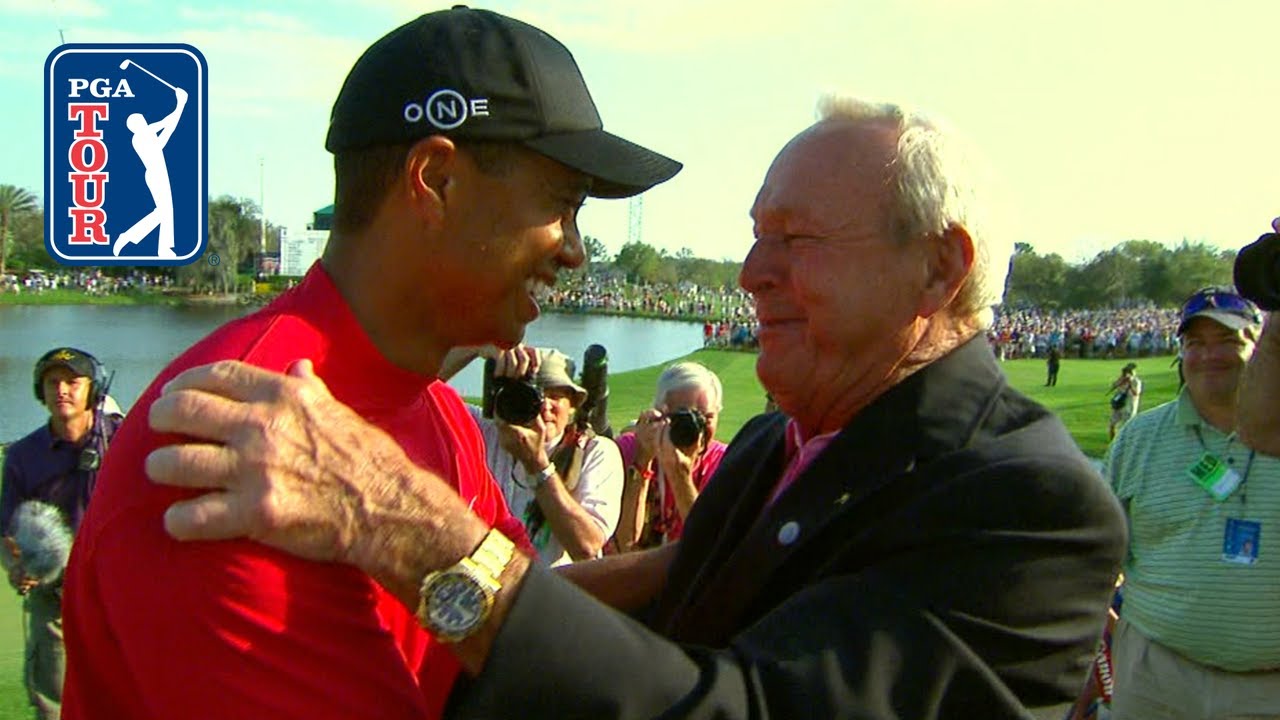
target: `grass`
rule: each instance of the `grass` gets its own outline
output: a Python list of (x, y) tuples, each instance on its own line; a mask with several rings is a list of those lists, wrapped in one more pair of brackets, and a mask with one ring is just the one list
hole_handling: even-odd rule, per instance
[[(1057, 386), (1044, 388), (1046, 368), (1043, 360), (1008, 360), (1001, 364), (1013, 386), (1057, 413), (1083, 451), (1089, 456), (1099, 458), (1106, 452), (1110, 410), (1108, 389), (1128, 360), (1076, 360), (1068, 358), (1062, 361)], [(746, 421), (763, 410), (765, 401), (764, 389), (756, 378), (754, 368), (756, 356), (750, 353), (709, 350), (701, 350), (679, 359), (702, 362), (719, 375), (724, 386), (724, 407), (717, 436), (728, 442)], [(617, 432), (634, 420), (639, 411), (651, 403), (656, 380), (665, 365), (610, 376), (610, 397), (609, 416), (613, 427)], [(1170, 356), (1137, 359), (1138, 373), (1144, 386), (1140, 409), (1148, 409), (1173, 399), (1177, 390), (1177, 372), (1170, 364)]]
[(22, 680), (24, 645), (22, 624), (24, 620), (21, 598), (4, 583), (0, 590), (0, 720), (13, 720), (31, 718), (32, 714)]
[[(1099, 458), (1105, 453), (1109, 415), (1108, 388), (1127, 360), (1077, 360), (1063, 359), (1056, 387), (1044, 388), (1045, 364), (1042, 360), (1011, 360), (1001, 364), (1013, 386), (1058, 413), (1085, 454)], [(725, 403), (717, 435), (728, 442), (748, 419), (762, 411), (766, 393), (754, 374), (756, 355), (744, 352), (701, 350), (682, 358), (701, 362), (719, 375), (724, 387)], [(0, 720), (30, 717), (21, 681), (23, 641), (21, 602), (14, 592), (0, 587)], [(611, 375), (609, 416), (614, 429), (619, 432), (650, 404), (657, 378), (667, 364)], [(1144, 387), (1141, 409), (1148, 409), (1173, 399), (1177, 390), (1177, 375), (1168, 356), (1136, 359)]]

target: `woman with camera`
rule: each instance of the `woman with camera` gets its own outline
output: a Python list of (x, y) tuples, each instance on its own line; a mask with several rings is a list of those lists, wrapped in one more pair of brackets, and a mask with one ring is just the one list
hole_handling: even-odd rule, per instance
[(717, 468), (726, 448), (726, 444), (714, 439), (722, 404), (722, 388), (719, 378), (702, 364), (684, 361), (667, 368), (659, 378), (653, 407), (642, 412), (633, 428), (616, 438), (626, 469), (621, 514), (615, 539), (619, 551), (648, 548), (674, 541), (681, 536), (684, 520), (697, 497)]

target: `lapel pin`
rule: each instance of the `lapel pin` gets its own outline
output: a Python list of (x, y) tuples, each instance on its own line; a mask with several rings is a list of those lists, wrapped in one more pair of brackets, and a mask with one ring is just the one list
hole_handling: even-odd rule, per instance
[(781, 526), (778, 532), (777, 537), (779, 543), (784, 546), (794, 543), (798, 537), (800, 532), (800, 525), (794, 521), (788, 521)]

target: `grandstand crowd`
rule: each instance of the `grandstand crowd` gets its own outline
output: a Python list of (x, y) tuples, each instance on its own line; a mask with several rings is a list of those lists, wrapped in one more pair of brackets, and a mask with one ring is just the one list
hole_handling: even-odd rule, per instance
[(988, 339), (999, 359), (1046, 358), (1053, 347), (1066, 357), (1125, 358), (1174, 354), (1177, 346), (1175, 335), (1178, 324), (1178, 309), (1143, 308), (1055, 311), (1027, 308), (998, 310), (995, 323), (988, 332)]

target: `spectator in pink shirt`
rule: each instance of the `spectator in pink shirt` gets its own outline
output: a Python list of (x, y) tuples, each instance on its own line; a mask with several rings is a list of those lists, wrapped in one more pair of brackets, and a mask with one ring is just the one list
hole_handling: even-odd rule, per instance
[(634, 428), (616, 438), (626, 471), (621, 513), (615, 538), (617, 549), (623, 551), (658, 546), (678, 539), (682, 533), (684, 520), (697, 497), (716, 470), (726, 448), (726, 444), (714, 438), (722, 405), (722, 388), (719, 377), (697, 362), (682, 362), (668, 367), (659, 378), (653, 407), (641, 413)]

